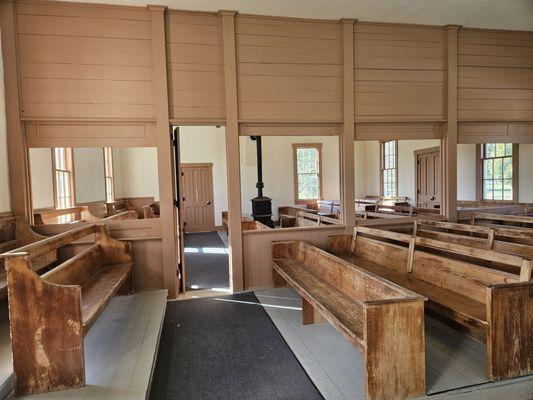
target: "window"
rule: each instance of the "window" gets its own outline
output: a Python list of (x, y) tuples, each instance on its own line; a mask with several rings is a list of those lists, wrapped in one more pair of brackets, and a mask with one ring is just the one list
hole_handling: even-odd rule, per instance
[(73, 207), (74, 203), (73, 198), (73, 190), (72, 157), (72, 149), (68, 148), (53, 148), (54, 187), (55, 191), (55, 209), (64, 209)]
[(397, 141), (394, 140), (381, 143), (381, 195), (384, 197), (393, 197), (397, 196)]
[(295, 203), (307, 203), (321, 199), (322, 193), (321, 170), (322, 172), (321, 159), (321, 144), (293, 144), (294, 158)]
[(516, 199), (516, 189), (513, 184), (513, 180), (518, 173), (517, 168), (516, 158), (518, 146), (511, 143), (487, 143), (480, 146), (481, 164), (481, 199), (499, 201), (506, 200), (511, 201)]
[(108, 203), (114, 202), (114, 191), (113, 168), (113, 162), (112, 147), (104, 147), (104, 157), (105, 177), (106, 199)]

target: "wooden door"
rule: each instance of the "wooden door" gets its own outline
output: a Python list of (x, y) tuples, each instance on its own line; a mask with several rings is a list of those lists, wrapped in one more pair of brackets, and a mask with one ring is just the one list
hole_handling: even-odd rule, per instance
[(440, 147), (437, 147), (415, 151), (415, 175), (416, 183), (415, 187), (416, 191), (416, 207), (433, 208), (440, 208)]
[(211, 231), (215, 230), (214, 213), (212, 163), (206, 163), (204, 164), (180, 164), (181, 175), (183, 219), (185, 232)]

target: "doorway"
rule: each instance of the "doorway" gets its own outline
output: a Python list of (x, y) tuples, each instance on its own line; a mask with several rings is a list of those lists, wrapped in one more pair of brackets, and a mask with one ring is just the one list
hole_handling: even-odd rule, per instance
[(182, 193), (183, 215), (184, 230), (186, 233), (193, 232), (203, 232), (216, 230), (215, 223), (214, 209), (213, 176), (213, 163), (193, 163), (183, 164), (180, 164), (180, 170)]
[(181, 286), (184, 292), (191, 291), (191, 296), (207, 295), (211, 292), (230, 291), (229, 254), (227, 234), (222, 221), (222, 213), (227, 211), (227, 189), (225, 131), (224, 127), (206, 126), (180, 126), (179, 131), (179, 201), (181, 220), (181, 235), (184, 241)]
[(440, 208), (440, 180), (441, 175), (440, 170), (440, 148), (438, 147), (429, 148), (418, 150), (414, 152), (415, 157), (415, 170), (416, 206), (424, 208)]

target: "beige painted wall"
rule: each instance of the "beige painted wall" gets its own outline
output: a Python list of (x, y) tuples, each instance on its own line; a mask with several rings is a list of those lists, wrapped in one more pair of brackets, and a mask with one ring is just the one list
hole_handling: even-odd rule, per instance
[(159, 200), (157, 157), (157, 148), (153, 147), (126, 147), (113, 150), (114, 158), (114, 162), (115, 182), (116, 198), (125, 197), (154, 197), (155, 200)]
[(221, 226), (222, 222), (221, 213), (228, 210), (227, 183), (225, 136), (225, 127), (216, 128), (215, 126), (188, 126), (184, 127), (180, 127), (180, 163), (213, 163), (213, 183), (215, 222), (216, 226)]
[[(356, 175), (355, 184), (356, 198), (363, 198), (367, 196), (378, 196), (380, 193), (380, 150), (378, 141), (360, 141), (355, 143), (355, 170)], [(440, 141), (436, 139), (434, 140), (402, 140), (398, 141), (398, 196), (408, 196), (411, 204), (414, 204), (415, 194), (415, 180), (414, 157), (414, 151), (421, 149), (439, 146)]]
[[(294, 205), (293, 148), (292, 143), (322, 143), (322, 164), (323, 198), (330, 200), (340, 200), (339, 170), (339, 148), (338, 137), (334, 136), (301, 136), (295, 137), (269, 136), (263, 136), (263, 179), (265, 186), (264, 195), (272, 197), (273, 219), (278, 219), (277, 207), (282, 206)], [(256, 151), (256, 144), (248, 137), (242, 136), (240, 140), (241, 174), (241, 195), (243, 212), (251, 215), (251, 199), (257, 196), (257, 191), (255, 187), (257, 180)]]
[(7, 152), (7, 129), (6, 124), (5, 101), (4, 81), (3, 74), (2, 52), (0, 50), (0, 213), (11, 211), (9, 183), (8, 155)]
[(463, 200), (476, 201), (476, 144), (458, 144), (457, 147), (457, 200)]
[(52, 154), (50, 148), (30, 148), (29, 153), (30, 172), (33, 207), (35, 209), (39, 209), (54, 208), (54, 203), (53, 181), (52, 164)]
[(103, 148), (75, 148), (73, 151), (74, 171), (75, 193), (76, 196), (75, 201), (76, 204), (81, 204), (93, 202), (102, 202), (106, 200), (105, 185), (104, 156), (103, 158)]

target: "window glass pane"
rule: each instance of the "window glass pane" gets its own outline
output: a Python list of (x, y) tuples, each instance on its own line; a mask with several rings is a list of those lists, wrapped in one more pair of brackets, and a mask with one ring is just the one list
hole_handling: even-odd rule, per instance
[(319, 182), (317, 174), (298, 174), (298, 197), (301, 199), (318, 199), (319, 195)]
[(494, 192), (493, 196), (495, 200), (502, 200), (503, 198), (503, 180), (499, 179), (495, 179), (494, 182)]
[(511, 157), (507, 157), (503, 159), (503, 178), (508, 179), (512, 179), (513, 172), (512, 165), (512, 159)]
[(503, 161), (501, 158), (497, 158), (493, 160), (494, 162), (494, 178), (497, 179), (502, 179), (503, 177)]
[(493, 176), (493, 160), (483, 160), (483, 177), (486, 179), (492, 178)]
[(485, 146), (485, 157), (494, 157), (495, 155), (495, 144), (493, 143), (487, 143)]
[(505, 144), (501, 143), (497, 143), (496, 146), (496, 157), (501, 157), (505, 156)]
[(512, 184), (512, 180), (510, 179), (504, 179), (503, 184), (503, 200), (512, 200), (513, 198)]
[(505, 155), (510, 156), (513, 154), (513, 145), (512, 143), (508, 143), (506, 144), (505, 145), (506, 149), (505, 151)]
[(318, 150), (314, 148), (298, 148), (297, 151), (297, 165), (298, 173), (318, 173)]

